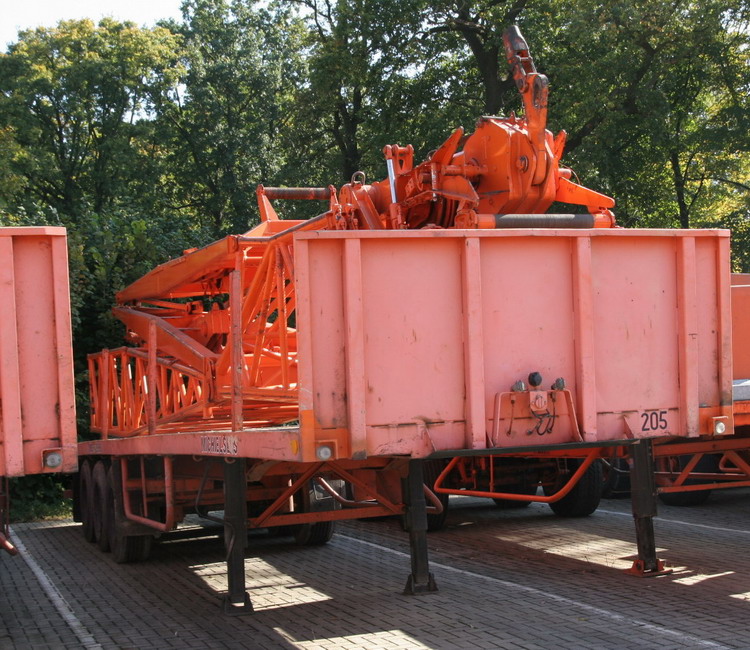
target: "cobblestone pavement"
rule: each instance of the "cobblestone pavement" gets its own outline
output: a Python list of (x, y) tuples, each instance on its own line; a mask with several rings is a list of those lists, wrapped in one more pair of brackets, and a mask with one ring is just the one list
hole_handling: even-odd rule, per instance
[(629, 500), (605, 500), (598, 511), (586, 519), (560, 519), (538, 503), (524, 509), (501, 510), (486, 500), (453, 497), (447, 528), (429, 535), (432, 568), (439, 587), (437, 594), (401, 596), (409, 569), (408, 540), (394, 519), (345, 523), (327, 547), (298, 548), (289, 540), (253, 534), (246, 558), (247, 582), (256, 613), (232, 618), (221, 613), (220, 601), (227, 584), (222, 545), (214, 538), (162, 541), (155, 545), (150, 561), (137, 565), (118, 565), (82, 539), (80, 526), (69, 521), (14, 526), (15, 540), (26, 549), (25, 559), (0, 554), (0, 648), (384, 648), (592, 648), (749, 648), (750, 638), (750, 489), (716, 492), (706, 505), (690, 508), (660, 506), (656, 527), (659, 555), (675, 570), (671, 575), (641, 579), (623, 574), (636, 553)]

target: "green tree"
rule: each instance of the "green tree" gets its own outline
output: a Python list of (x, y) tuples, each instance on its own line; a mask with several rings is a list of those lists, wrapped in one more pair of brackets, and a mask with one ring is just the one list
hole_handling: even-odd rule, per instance
[[(317, 183), (348, 181), (354, 172), (362, 170), (375, 175), (384, 173), (382, 146), (400, 141), (420, 146), (423, 141), (425, 108), (439, 109), (438, 89), (423, 75), (425, 54), (420, 31), (422, 6), (419, 0), (393, 1), (360, 0), (328, 2), (324, 0), (289, 0), (288, 4), (297, 8), (305, 19), (308, 29), (308, 54), (309, 81), (298, 89), (295, 119), (300, 147), (312, 162), (318, 177), (311, 179)], [(446, 86), (441, 79), (438, 86)]]
[(618, 202), (616, 213), (624, 225), (666, 226), (719, 225), (746, 200), (750, 71), (746, 13), (727, 11), (726, 2), (660, 2), (638, 0), (606, 4), (583, 1), (575, 5), (558, 37), (557, 46), (546, 54), (545, 63), (549, 66), (552, 84), (550, 114), (555, 122), (570, 130), (565, 158), (592, 184), (614, 196)]
[(195, 230), (185, 214), (153, 213), (150, 208), (156, 205), (154, 188), (145, 177), (163, 171), (160, 158), (152, 153), (154, 122), (151, 111), (153, 104), (174, 81), (177, 71), (178, 37), (165, 28), (146, 29), (106, 19), (97, 24), (87, 20), (61, 22), (55, 27), (22, 32), (19, 38), (0, 59), (0, 219), (2, 225), (56, 224), (68, 227), (74, 347), (78, 383), (80, 424), (86, 429), (86, 353), (122, 342), (122, 328), (114, 323), (111, 312), (115, 292), (166, 258), (196, 243)]
[(305, 81), (301, 56), (301, 27), (286, 11), (273, 7), (255, 9), (247, 2), (219, 0), (187, 0), (183, 5), (184, 23), (171, 26), (183, 36), (184, 47), (180, 52), (186, 71), (178, 84), (162, 96), (157, 109), (160, 146), (165, 149), (170, 175), (165, 178), (165, 191), (173, 206), (191, 209), (215, 236), (228, 231), (244, 231), (253, 218), (256, 186), (260, 181), (270, 185), (284, 175), (288, 150), (284, 145), (284, 133), (288, 128), (294, 89)]
[(170, 78), (172, 57), (176, 47), (176, 37), (164, 28), (142, 29), (132, 24), (103, 19), (98, 26), (89, 20), (61, 21), (56, 28), (41, 28), (20, 33), (20, 38), (0, 60), (0, 130), (13, 138), (13, 147), (3, 155), (0, 172), (11, 173), (23, 182), (0, 186), (0, 198), (8, 205), (33, 210), (35, 206), (43, 206), (69, 218), (89, 208), (99, 213), (125, 194), (124, 188), (138, 173), (138, 151), (131, 145), (137, 130), (135, 124), (149, 109), (151, 99)]

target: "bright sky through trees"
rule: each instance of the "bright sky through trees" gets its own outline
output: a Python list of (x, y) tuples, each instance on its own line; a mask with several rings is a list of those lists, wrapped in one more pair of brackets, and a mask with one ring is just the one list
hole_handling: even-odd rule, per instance
[(25, 0), (0, 0), (0, 51), (5, 51), (9, 43), (17, 40), (18, 30), (42, 26), (47, 27), (55, 26), (60, 19), (71, 19), (90, 18), (96, 22), (102, 17), (109, 16), (122, 21), (128, 20), (140, 25), (151, 25), (159, 19), (180, 17), (180, 0)]

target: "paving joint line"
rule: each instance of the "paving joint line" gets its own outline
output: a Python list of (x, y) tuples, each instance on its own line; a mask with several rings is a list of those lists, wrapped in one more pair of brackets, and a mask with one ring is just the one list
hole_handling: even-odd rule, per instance
[(15, 544), (19, 551), (20, 556), (34, 574), (41, 587), (60, 615), (75, 635), (84, 648), (91, 650), (101, 650), (102, 646), (96, 641), (94, 637), (76, 616), (72, 609), (60, 592), (28, 550), (20, 537), (11, 529), (10, 531), (13, 535)]

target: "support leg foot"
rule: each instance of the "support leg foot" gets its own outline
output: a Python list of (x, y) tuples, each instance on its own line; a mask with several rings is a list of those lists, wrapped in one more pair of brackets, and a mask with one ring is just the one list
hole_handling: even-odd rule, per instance
[(249, 614), (254, 612), (252, 604), (249, 596), (245, 591), (243, 601), (237, 602), (232, 601), (229, 595), (224, 598), (223, 605), (223, 613), (230, 616)]

